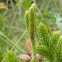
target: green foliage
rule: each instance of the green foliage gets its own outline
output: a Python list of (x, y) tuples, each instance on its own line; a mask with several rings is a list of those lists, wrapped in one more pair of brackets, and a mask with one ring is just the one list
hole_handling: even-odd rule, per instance
[(44, 14), (42, 15), (46, 21), (46, 19), (50, 19), (52, 22), (56, 22), (56, 17), (55, 19), (54, 14), (48, 11), (44, 11)]
[(19, 60), (15, 55), (13, 51), (8, 51), (5, 55), (6, 61), (4, 62), (8, 61), (6, 62), (19, 62)]
[(0, 14), (0, 30), (2, 30), (4, 24), (4, 20), (2, 14)]
[(56, 62), (62, 62), (62, 36), (61, 36), (58, 42), (56, 50)]
[(31, 0), (25, 0), (25, 7), (27, 11), (30, 7), (31, 5)]
[(48, 28), (45, 26), (47, 25), (45, 25), (41, 23), (39, 25), (38, 31), (39, 33), (38, 34), (40, 43), (39, 41), (40, 44), (42, 40), (42, 44), (46, 46), (50, 46), (49, 45), (48, 42), (49, 44), (49, 39), (51, 38), (49, 38), (51, 33), (50, 32), (49, 34), (50, 30), (48, 32)]
[(54, 32), (51, 39), (51, 46), (53, 46), (54, 47), (57, 43), (59, 39), (60, 35), (59, 31), (55, 32)]
[[(60, 32), (59, 31), (56, 31), (56, 32), (52, 33), (52, 31), (50, 31), (51, 29), (48, 29), (48, 27), (42, 23), (39, 24), (38, 33), (39, 34), (38, 36), (39, 36), (39, 41), (40, 42), (39, 45), (37, 46), (37, 53), (38, 53), (44, 56), (45, 56), (47, 62), (49, 61), (49, 62), (61, 62), (62, 61), (62, 53), (61, 52), (62, 51), (62, 44), (61, 43), (62, 42), (62, 37), (60, 37)], [(50, 31), (50, 32), (49, 31)], [(52, 34), (51, 33), (52, 33)]]
[(57, 24), (56, 23), (56, 19), (53, 13), (52, 13), (48, 11), (44, 11), (43, 15), (42, 13), (43, 20), (40, 15), (41, 14), (37, 14), (37, 19), (38, 23), (41, 22), (51, 27), (52, 27), (52, 29), (56, 30)]
[(2, 53), (0, 51), (0, 62), (2, 61), (3, 57), (2, 58)]

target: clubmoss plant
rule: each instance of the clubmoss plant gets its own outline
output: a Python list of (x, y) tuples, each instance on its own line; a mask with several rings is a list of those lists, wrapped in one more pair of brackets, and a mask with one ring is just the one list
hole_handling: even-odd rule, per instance
[(42, 55), (46, 58), (46, 62), (62, 62), (62, 36), (61, 38), (60, 33), (61, 32), (57, 31), (53, 33), (52, 33), (51, 29), (50, 29), (45, 25), (42, 23), (40, 23), (38, 29), (38, 33), (39, 41), (39, 45), (37, 47), (37, 53), (41, 54)]
[[(34, 2), (31, 7), (30, 6), (29, 11), (26, 11), (25, 14), (25, 19), (27, 31), (28, 31), (30, 36), (32, 49), (32, 58), (31, 62), (38, 62), (36, 55), (36, 49), (35, 38), (36, 26), (36, 8)], [(28, 15), (29, 13), (29, 17)]]
[(29, 29), (29, 12), (28, 9), (25, 13), (25, 20), (27, 32)]
[(8, 51), (5, 55), (5, 59), (6, 57), (5, 62), (21, 62), (19, 60), (15, 55), (13, 51)]

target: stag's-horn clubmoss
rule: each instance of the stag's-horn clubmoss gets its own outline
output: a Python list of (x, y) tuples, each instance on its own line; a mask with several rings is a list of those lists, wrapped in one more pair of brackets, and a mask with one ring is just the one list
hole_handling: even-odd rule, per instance
[[(33, 3), (31, 7), (30, 6), (29, 11), (26, 11), (25, 15), (26, 27), (29, 33), (31, 41), (32, 51), (32, 58), (31, 62), (38, 62), (36, 55), (36, 49), (35, 38), (36, 26), (36, 7), (34, 3)], [(28, 16), (28, 14), (29, 14), (29, 15)]]

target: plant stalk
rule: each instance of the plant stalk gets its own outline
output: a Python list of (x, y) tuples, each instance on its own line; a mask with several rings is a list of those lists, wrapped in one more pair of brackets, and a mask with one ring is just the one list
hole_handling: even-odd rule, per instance
[(38, 62), (36, 55), (36, 48), (35, 39), (36, 27), (36, 13), (34, 5), (36, 4), (32, 4), (32, 5), (29, 10), (29, 32), (31, 41), (32, 51), (32, 58), (31, 62)]

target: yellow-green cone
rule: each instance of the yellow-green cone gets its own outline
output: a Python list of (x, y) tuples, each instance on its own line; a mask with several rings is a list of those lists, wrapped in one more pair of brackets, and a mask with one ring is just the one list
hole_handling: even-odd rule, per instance
[(27, 32), (29, 28), (29, 12), (28, 9), (25, 13), (25, 21)]

